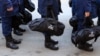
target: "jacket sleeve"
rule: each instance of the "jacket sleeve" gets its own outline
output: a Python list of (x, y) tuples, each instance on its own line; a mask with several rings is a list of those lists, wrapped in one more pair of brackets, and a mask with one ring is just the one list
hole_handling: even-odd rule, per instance
[(4, 0), (4, 5), (5, 3), (6, 8), (9, 8), (13, 6), (12, 3), (12, 1), (10, 0)]
[(84, 0), (84, 6), (85, 12), (91, 12), (91, 0)]

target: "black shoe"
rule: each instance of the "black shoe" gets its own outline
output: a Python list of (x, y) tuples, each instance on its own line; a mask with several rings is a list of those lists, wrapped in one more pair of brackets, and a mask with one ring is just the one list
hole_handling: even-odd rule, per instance
[(79, 49), (91, 52), (93, 51), (93, 47), (86, 44), (79, 44), (78, 47)]
[(22, 36), (24, 34), (18, 30), (14, 30), (14, 34), (19, 35), (17, 36)]
[(13, 39), (13, 43), (16, 44), (20, 44), (21, 42), (21, 40), (17, 40)]
[(55, 45), (58, 44), (58, 41), (55, 41), (51, 39), (50, 42)]
[(27, 31), (25, 29), (19, 28), (18, 29), (19, 31), (23, 32)]
[(49, 43), (45, 43), (45, 47), (52, 50), (58, 50), (59, 48), (54, 45), (55, 44)]
[(13, 49), (18, 49), (20, 47), (16, 46), (13, 42), (6, 42), (6, 47)]

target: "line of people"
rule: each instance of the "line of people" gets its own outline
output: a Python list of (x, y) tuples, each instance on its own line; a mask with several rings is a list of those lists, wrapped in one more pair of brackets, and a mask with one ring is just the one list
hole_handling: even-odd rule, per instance
[[(5, 38), (6, 42), (6, 47), (13, 49), (18, 49), (19, 47), (15, 44), (19, 44), (22, 42), (19, 40), (17, 40), (13, 38), (12, 33), (12, 29), (14, 32), (14, 34), (21, 35), (23, 34), (20, 32), (25, 32), (25, 30), (20, 28), (19, 25), (23, 23), (21, 22), (20, 21), (21, 18), (19, 16), (19, 12), (21, 15), (26, 13), (28, 14), (23, 16), (27, 16), (30, 15), (29, 17), (32, 17), (32, 14), (31, 16), (30, 14), (25, 11), (25, 5), (23, 1), (29, 1), (27, 0), (1, 0), (0, 3), (0, 15), (2, 22), (2, 28), (3, 34)], [(54, 18), (50, 15), (53, 13), (49, 12), (50, 9), (52, 9), (56, 20), (58, 20), (58, 16), (60, 12), (62, 12), (61, 8), (59, 7), (61, 7), (60, 4), (61, 6), (60, 0), (38, 0), (38, 11), (41, 15), (41, 18), (46, 18), (47, 17)], [(58, 44), (58, 41), (55, 41), (51, 39), (51, 35), (48, 33), (44, 32), (45, 40), (45, 47), (50, 49), (53, 50), (57, 50), (60, 48), (56, 47), (56, 44)]]
[[(19, 13), (24, 15), (25, 16), (24, 14), (26, 13), (25, 11), (25, 7), (24, 7), (25, 5), (23, 1), (25, 0), (0, 0), (0, 14), (2, 22), (2, 26), (3, 34), (5, 38), (6, 42), (6, 47), (13, 49), (18, 49), (18, 46), (15, 44), (19, 44), (22, 42), (19, 40), (15, 40), (12, 36), (12, 28), (14, 29), (14, 33), (18, 35), (22, 35), (21, 31), (22, 32), (25, 32), (25, 29), (22, 29), (18, 26), (23, 23), (19, 21), (21, 20), (17, 18), (15, 18), (19, 16)], [(100, 24), (100, 8), (95, 4), (95, 0), (69, 0), (69, 4), (72, 8), (72, 16), (77, 16), (78, 18), (78, 22), (76, 23), (78, 23), (76, 27), (73, 27), (73, 32), (72, 30), (73, 35), (76, 31), (80, 31), (80, 30), (88, 27), (92, 27), (92, 24), (87, 25), (89, 24), (87, 24), (83, 25), (83, 23), (85, 19), (89, 21), (93, 20), (91, 19), (97, 17), (98, 14), (98, 27)], [(54, 17), (50, 14), (53, 14), (50, 12), (51, 8), (54, 14), (55, 19), (58, 20), (58, 17), (59, 13), (62, 13), (61, 6), (61, 1), (59, 0), (38, 0), (38, 11), (40, 14), (42, 19), (43, 18), (52, 18)], [(58, 50), (59, 48), (55, 46), (58, 44), (58, 41), (55, 41), (51, 39), (51, 36), (53, 36), (49, 33), (44, 32), (43, 35), (44, 33), (45, 39), (45, 44), (44, 44), (46, 48), (53, 50)], [(90, 46), (93, 46), (86, 42), (83, 43), (80, 43), (79, 47), (77, 48), (81, 49), (93, 51), (93, 47), (91, 50)], [(33, 18), (32, 17), (32, 16), (29, 12), (27, 15), (31, 15), (27, 17)], [(87, 47), (83, 47), (84, 44)]]

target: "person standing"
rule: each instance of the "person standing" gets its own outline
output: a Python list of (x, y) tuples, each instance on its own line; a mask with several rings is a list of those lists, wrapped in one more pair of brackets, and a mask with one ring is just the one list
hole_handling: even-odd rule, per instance
[(14, 16), (11, 17), (13, 18), (12, 23), (13, 33), (19, 36), (22, 36), (24, 34), (21, 32), (25, 32), (26, 30), (19, 27), (23, 22), (22, 23), (23, 16), (21, 15), (22, 11), (24, 14), (25, 9), (24, 5), (24, 1), (23, 0), (19, 0), (20, 5), (19, 3), (18, 7), (19, 5), (19, 13)]
[(13, 20), (12, 16), (16, 15), (18, 13), (19, 9), (18, 5), (19, 3), (19, 1), (17, 0), (0, 0), (0, 14), (2, 22), (2, 28), (3, 34), (5, 38), (6, 42), (6, 47), (13, 49), (18, 49), (19, 47), (15, 44), (19, 44), (22, 42), (20, 40), (16, 40), (13, 38), (11, 32), (12, 34), (12, 18)]
[[(74, 30), (77, 32), (85, 28), (87, 28), (91, 27), (92, 23), (91, 24), (92, 18), (96, 17), (96, 14), (93, 12), (97, 12), (93, 10), (96, 9), (92, 3), (92, 0), (71, 0), (72, 2), (72, 12), (73, 16), (76, 16), (77, 18), (77, 30)], [(79, 49), (87, 51), (93, 51), (93, 49), (92, 45), (86, 42), (81, 42), (78, 46)], [(88, 21), (88, 22), (87, 23), (87, 21)], [(72, 36), (72, 38), (73, 38), (73, 37)]]
[[(52, 13), (53, 12), (55, 19), (58, 20), (58, 16), (61, 11), (62, 13), (61, 8), (61, 4), (60, 0), (38, 0), (38, 11), (40, 14), (42, 18), (47, 18), (45, 17), (49, 18), (53, 18)], [(56, 44), (58, 44), (58, 41), (55, 41), (51, 39), (51, 36), (53, 36), (49, 33), (44, 32), (45, 40), (45, 47), (52, 50), (58, 50), (60, 48), (56, 47)], [(51, 11), (52, 11), (52, 12), (51, 13)]]

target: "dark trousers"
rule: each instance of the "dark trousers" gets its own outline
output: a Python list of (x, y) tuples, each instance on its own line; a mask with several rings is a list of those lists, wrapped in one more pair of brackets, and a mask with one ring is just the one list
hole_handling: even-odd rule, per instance
[(16, 29), (20, 28), (19, 27), (22, 23), (20, 16), (21, 15), (16, 15), (11, 17), (13, 18), (12, 21), (12, 28)]
[[(49, 11), (47, 16), (43, 16), (43, 15), (40, 17), (45, 18), (52, 18), (56, 20), (58, 20), (58, 16), (56, 15), (51, 15), (53, 14)], [(44, 32), (45, 38), (45, 42), (50, 42), (51, 40), (51, 34), (46, 32)]]
[(10, 35), (12, 31), (12, 17), (3, 17), (1, 18), (2, 22), (2, 27), (3, 35), (6, 36)]

